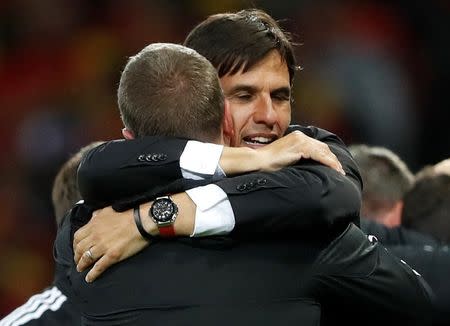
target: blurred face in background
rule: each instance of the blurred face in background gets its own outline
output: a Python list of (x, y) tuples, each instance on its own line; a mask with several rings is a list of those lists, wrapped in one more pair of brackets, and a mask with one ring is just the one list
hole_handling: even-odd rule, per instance
[(233, 132), (231, 136), (231, 146), (244, 146), (255, 148), (266, 145), (283, 136), (291, 121), (291, 89), (288, 69), (286, 63), (282, 59), (277, 50), (272, 50), (259, 62), (245, 72), (240, 71), (233, 75), (225, 75), (220, 80), (223, 91), (228, 102), (233, 126)]

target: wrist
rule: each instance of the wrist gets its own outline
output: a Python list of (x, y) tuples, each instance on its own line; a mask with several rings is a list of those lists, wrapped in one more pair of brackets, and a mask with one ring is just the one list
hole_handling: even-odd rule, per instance
[(156, 224), (149, 215), (149, 210), (153, 202), (150, 202), (140, 205), (140, 212), (142, 219), (142, 224), (145, 231), (152, 236), (158, 236), (159, 234), (159, 230)]
[(189, 236), (193, 233), (194, 229), (195, 215), (196, 206), (195, 205), (190, 198), (186, 193), (181, 193), (172, 196), (173, 201), (178, 207), (178, 215), (173, 225), (174, 226), (175, 234), (178, 236)]
[(263, 155), (259, 151), (251, 148), (245, 147), (237, 147), (233, 148), (229, 147), (225, 147), (223, 150), (222, 155), (219, 162), (220, 166), (224, 171), (227, 175), (231, 175), (252, 172), (261, 170), (261, 161), (260, 157)]
[[(189, 236), (194, 232), (195, 217), (196, 205), (192, 201), (189, 196), (185, 193), (182, 193), (171, 196), (173, 202), (178, 206), (178, 213), (176, 218), (173, 224), (174, 231), (176, 236)], [(149, 214), (153, 201), (140, 205), (140, 212), (142, 219), (142, 223), (144, 230), (152, 236), (159, 236), (160, 234), (158, 226), (153, 220)]]

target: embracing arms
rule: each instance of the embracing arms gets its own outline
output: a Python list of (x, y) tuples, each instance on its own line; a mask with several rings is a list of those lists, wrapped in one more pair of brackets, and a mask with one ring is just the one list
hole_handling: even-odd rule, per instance
[[(272, 153), (271, 158), (276, 158), (290, 150), (294, 153), (288, 160), (274, 168), (263, 168), (270, 171), (303, 158), (296, 166), (288, 167), (272, 173), (258, 172), (241, 175), (216, 181), (214, 187), (223, 193), (223, 197), (216, 199), (212, 206), (228, 204), (231, 217), (224, 223), (228, 225), (224, 230), (223, 226), (209, 225), (212, 234), (233, 232), (234, 234), (249, 237), (259, 234), (281, 234), (285, 236), (289, 233), (297, 237), (332, 238), (350, 222), (357, 222), (360, 202), (360, 179), (355, 165), (344, 145), (335, 135), (314, 127), (295, 127), (302, 132), (293, 133), (283, 138), (297, 141), (297, 147), (282, 144), (284, 149), (277, 155)], [(111, 193), (118, 191), (121, 197), (132, 196), (152, 188), (145, 196), (134, 197), (130, 200), (121, 200), (119, 209), (125, 210), (152, 199), (157, 195), (182, 191), (186, 184), (176, 182), (182, 180), (183, 173), (180, 169), (180, 158), (186, 145), (186, 140), (171, 140), (155, 137), (125, 142), (112, 142), (102, 146), (89, 153), (81, 165), (79, 174), (80, 190), (86, 202), (110, 204), (119, 198)], [(74, 246), (76, 262), (80, 261), (81, 254), (86, 250), (91, 236), (97, 238), (102, 228), (113, 228), (112, 208), (105, 208), (76, 234)], [(211, 206), (196, 203), (198, 207), (192, 206), (196, 212), (195, 217), (189, 216), (192, 228), (202, 218), (208, 225), (213, 220)], [(117, 217), (113, 219), (122, 226), (115, 230), (127, 230), (135, 237), (140, 238), (133, 221), (132, 211), (128, 210), (121, 218)], [(205, 174), (191, 167), (189, 172), (201, 175), (209, 183), (217, 177), (216, 163)], [(338, 171), (340, 167), (330, 149), (334, 152), (343, 165), (346, 176), (308, 158), (333, 165)], [(241, 160), (232, 160), (243, 172), (261, 169), (261, 165), (252, 168), (250, 164), (243, 165)], [(111, 250), (114, 262), (125, 258), (119, 250)], [(146, 231), (155, 234), (155, 228), (148, 217), (142, 219), (147, 222)], [(182, 213), (176, 221), (183, 221), (182, 215), (190, 209), (183, 206)], [(117, 239), (113, 232), (106, 231), (101, 234), (110, 234), (111, 239)], [(146, 204), (141, 216), (146, 216), (149, 204)], [(198, 193), (193, 189), (190, 197), (203, 197), (192, 193)], [(88, 265), (81, 260), (80, 270)], [(273, 143), (263, 149), (268, 150), (277, 144)], [(185, 194), (188, 205), (194, 205)], [(228, 148), (221, 155), (221, 164)], [(215, 221), (224, 222), (224, 218), (218, 217)], [(99, 248), (98, 253), (100, 257), (105, 253)], [(202, 193), (210, 194), (210, 187)], [(181, 232), (177, 235), (191, 235)]]

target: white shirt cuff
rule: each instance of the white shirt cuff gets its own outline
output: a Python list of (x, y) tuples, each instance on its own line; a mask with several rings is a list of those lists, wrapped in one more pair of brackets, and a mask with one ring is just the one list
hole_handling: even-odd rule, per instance
[(230, 203), (226, 194), (221, 188), (213, 184), (195, 188), (185, 191), (197, 206), (195, 217), (194, 229), (192, 237), (197, 237), (213, 235), (220, 235), (227, 234), (234, 229), (235, 223), (234, 213)]
[(192, 179), (197, 180), (206, 179), (206, 178), (215, 176), (223, 177), (223, 171), (219, 166), (219, 162), (223, 149), (223, 145), (199, 142), (190, 140), (187, 143), (180, 158), (180, 166), (182, 174), (185, 179)]

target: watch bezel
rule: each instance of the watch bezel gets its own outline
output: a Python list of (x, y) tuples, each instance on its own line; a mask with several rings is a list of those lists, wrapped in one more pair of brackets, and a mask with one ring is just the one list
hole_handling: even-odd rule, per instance
[[(159, 227), (167, 226), (173, 224), (176, 219), (178, 212), (178, 208), (177, 206), (171, 198), (170, 196), (163, 196), (155, 199), (151, 206), (149, 210), (149, 215), (152, 219), (157, 225)], [(170, 214), (171, 214), (170, 218), (158, 217), (158, 214), (155, 210), (159, 202), (166, 202), (170, 204), (166, 206), (170, 208)]]

